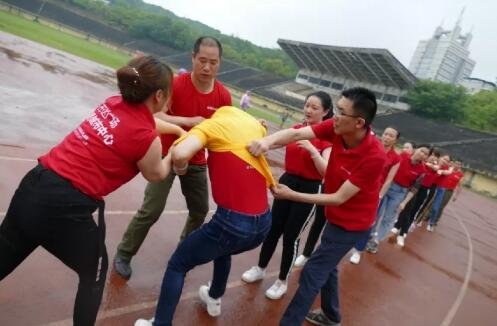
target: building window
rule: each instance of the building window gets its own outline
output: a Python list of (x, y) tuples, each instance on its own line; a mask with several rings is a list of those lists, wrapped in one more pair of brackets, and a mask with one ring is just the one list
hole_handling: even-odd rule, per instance
[(309, 77), (309, 82), (315, 84), (319, 84), (320, 79), (318, 78), (313, 77)]
[(308, 76), (304, 74), (299, 74), (298, 77), (299, 78), (307, 80), (309, 79), (309, 76)]
[(342, 90), (344, 86), (343, 84), (339, 83), (332, 83), (331, 88), (337, 90)]
[(320, 86), (326, 87), (330, 87), (331, 83), (331, 81), (325, 80), (321, 80), (319, 84), (320, 84)]
[(390, 94), (384, 94), (383, 99), (381, 100), (388, 102), (392, 102), (392, 103), (396, 102), (398, 98), (397, 97), (397, 96)]

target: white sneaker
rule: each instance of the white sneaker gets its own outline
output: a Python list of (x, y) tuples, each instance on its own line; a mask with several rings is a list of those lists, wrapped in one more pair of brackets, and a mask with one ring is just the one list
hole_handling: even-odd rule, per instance
[(154, 319), (147, 320), (143, 319), (138, 319), (134, 324), (134, 326), (153, 326), (153, 323)]
[(265, 292), (266, 297), (270, 299), (277, 300), (281, 298), (287, 291), (287, 283), (278, 279), (277, 279), (273, 285)]
[(299, 255), (296, 259), (294, 265), (296, 267), (303, 267), (308, 260), (309, 258), (303, 255)]
[(422, 227), (423, 225), (423, 221), (420, 221), (416, 223), (417, 228), (418, 227)]
[(405, 237), (401, 235), (398, 235), (396, 239), (397, 241), (397, 245), (401, 246), (399, 247), (404, 247), (405, 243)]
[(434, 229), (432, 225), (428, 224), (427, 227), (427, 231), (432, 232), (433, 232)]
[(391, 230), (392, 233), (395, 234), (399, 234), (399, 229), (398, 229), (395, 227), (394, 226)]
[(209, 294), (210, 284), (208, 285), (204, 285), (200, 286), (198, 293), (199, 297), (204, 304), (206, 305), (208, 314), (213, 317), (218, 317), (221, 313), (221, 298), (215, 299), (210, 297)]
[(361, 253), (358, 251), (354, 249), (354, 251), (350, 258), (350, 262), (353, 264), (359, 264), (360, 262), (361, 257)]
[(259, 280), (263, 279), (265, 276), (265, 269), (261, 268), (258, 266), (253, 266), (247, 271), (242, 274), (242, 280), (248, 283), (252, 283)]

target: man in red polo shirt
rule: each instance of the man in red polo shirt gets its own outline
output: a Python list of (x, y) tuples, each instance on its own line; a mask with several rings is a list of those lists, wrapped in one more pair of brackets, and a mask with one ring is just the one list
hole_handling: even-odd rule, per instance
[[(341, 319), (338, 301), (337, 265), (355, 243), (366, 238), (374, 221), (378, 204), (382, 173), (386, 160), (386, 155), (382, 145), (372, 132), (370, 125), (375, 116), (377, 107), (375, 95), (369, 90), (362, 88), (352, 88), (344, 91), (336, 106), (334, 118), (313, 126), (296, 129), (286, 129), (251, 143), (248, 150), (254, 155), (259, 155), (271, 148), (276, 148), (297, 140), (319, 138), (331, 142), (333, 148), (326, 171), (324, 185), (325, 191), (321, 194), (309, 194), (296, 192), (283, 185), (279, 185), (273, 189), (275, 198), (325, 205), (325, 214), (328, 221), (322, 236), (320, 245), (306, 264), (301, 274), (299, 288), (283, 316), (280, 325), (302, 325), (304, 318), (314, 323), (322, 325), (332, 325), (339, 324)], [(321, 293), (321, 310), (308, 312), (319, 290)]]
[[(218, 107), (231, 105), (231, 96), (229, 92), (220, 82), (215, 79), (219, 68), (222, 54), (222, 47), (218, 40), (210, 37), (201, 37), (195, 42), (192, 54), (192, 72), (179, 75), (174, 78), (172, 96), (167, 113), (162, 112), (155, 115), (156, 117), (180, 126), (187, 131), (204, 119), (211, 117)], [(118, 247), (114, 262), (114, 270), (125, 279), (130, 279), (132, 271), (130, 264), (132, 257), (137, 253), (149, 230), (158, 219), (163, 211), (176, 174), (172, 171), (165, 180), (155, 183), (149, 183), (146, 188), (143, 203), (129, 224)], [(185, 197), (189, 214), (180, 238), (184, 239), (187, 235), (202, 225), (209, 210), (207, 174), (205, 151), (201, 149), (190, 161), (187, 174), (179, 176), (182, 192)], [(161, 137), (163, 156), (167, 154), (176, 137), (168, 134)]]

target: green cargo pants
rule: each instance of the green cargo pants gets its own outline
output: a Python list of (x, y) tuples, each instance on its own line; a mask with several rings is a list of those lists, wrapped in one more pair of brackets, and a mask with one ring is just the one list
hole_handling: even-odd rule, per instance
[[(129, 224), (117, 249), (117, 253), (120, 257), (129, 262), (139, 249), (143, 242), (150, 228), (159, 218), (165, 207), (168, 196), (176, 175), (173, 171), (163, 181), (147, 184), (145, 191), (144, 199), (141, 207), (134, 216)], [(189, 214), (179, 240), (183, 240), (190, 233), (202, 225), (209, 210), (208, 197), (207, 170), (206, 165), (189, 165), (186, 175), (179, 176), (182, 192), (185, 198)]]

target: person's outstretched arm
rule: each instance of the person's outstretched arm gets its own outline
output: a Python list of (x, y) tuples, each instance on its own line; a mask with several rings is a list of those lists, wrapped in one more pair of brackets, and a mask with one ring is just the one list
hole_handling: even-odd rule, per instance
[(172, 163), (174, 171), (178, 175), (182, 175), (186, 174), (187, 169), (189, 160), (200, 150), (205, 146), (197, 136), (193, 134), (189, 134), (186, 138), (182, 140), (171, 148), (172, 156)]
[(137, 162), (137, 166), (140, 171), (146, 180), (150, 182), (155, 182), (163, 180), (170, 173), (171, 167), (171, 155), (169, 154), (161, 160), (162, 154), (162, 145), (159, 137), (156, 137), (145, 154), (142, 159)]
[(297, 129), (291, 128), (282, 130), (260, 139), (252, 141), (247, 147), (248, 151), (254, 156), (258, 156), (265, 153), (270, 149), (278, 148), (295, 141), (307, 139), (307, 140), (312, 139), (316, 137), (312, 129), (309, 125), (308, 127)]
[(275, 187), (272, 190), (274, 197), (278, 199), (285, 199), (293, 201), (301, 202), (319, 205), (323, 205), (338, 206), (346, 202), (360, 191), (360, 188), (351, 183), (348, 179), (342, 185), (335, 193), (329, 194), (320, 193), (316, 194), (303, 193), (294, 191), (285, 185), (279, 184)]

